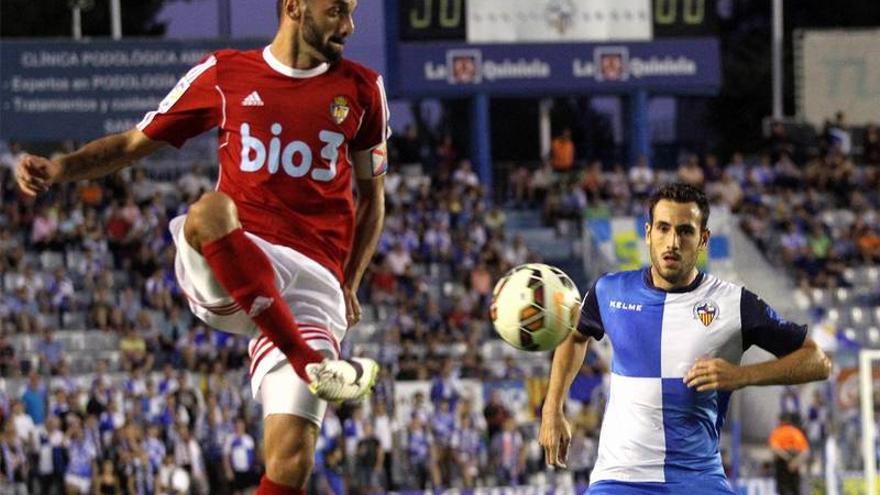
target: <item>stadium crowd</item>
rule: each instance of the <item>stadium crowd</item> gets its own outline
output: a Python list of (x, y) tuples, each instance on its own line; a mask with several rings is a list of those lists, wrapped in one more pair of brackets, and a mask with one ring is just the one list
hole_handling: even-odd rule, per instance
[[(20, 148), (11, 143), (0, 159), (0, 381), (0, 479), (16, 493), (86, 493), (237, 493), (254, 485), (260, 473), (260, 405), (251, 399), (246, 338), (211, 330), (192, 317), (173, 276), (173, 249), (166, 223), (214, 183), (206, 166), (191, 166), (171, 180), (155, 178), (140, 167), (105, 180), (57, 187), (36, 201), (20, 195), (10, 174)], [(479, 404), (457, 384), (462, 380), (494, 381), (546, 379), (546, 366), (486, 357), (484, 344), (494, 338), (486, 309), (495, 279), (514, 265), (541, 259), (522, 240), (505, 231), (505, 210), (491, 203), (469, 161), (461, 158), (449, 137), (427, 151), (413, 127), (395, 138), (392, 157), (403, 166), (386, 177), (387, 216), (378, 251), (360, 294), (380, 345), (373, 348), (384, 370), (371, 403), (330, 408), (322, 428), (313, 487), (316, 493), (378, 493), (387, 489), (516, 484), (549, 477), (536, 441), (535, 403), (519, 412), (498, 393), (488, 393)], [(509, 207), (541, 209), (545, 223), (556, 226), (584, 215), (641, 214), (642, 200), (660, 182), (676, 179), (705, 187), (714, 201), (740, 213), (743, 228), (768, 255), (776, 251), (804, 287), (845, 284), (843, 266), (880, 260), (880, 142), (876, 128), (867, 129), (858, 162), (842, 115), (825, 130), (813, 153), (788, 140), (784, 127), (775, 126), (765, 152), (751, 160), (736, 152), (725, 166), (715, 155), (687, 155), (675, 171), (654, 170), (644, 158), (628, 169), (595, 161), (556, 171), (551, 160), (533, 170), (521, 165), (509, 173)], [(602, 379), (607, 369), (601, 352), (591, 352), (580, 374), (580, 399), (572, 402), (575, 433), (569, 465), (576, 481), (587, 481), (594, 461), (605, 397)], [(407, 398), (408, 415), (401, 416), (395, 383), (430, 380), (430, 389)], [(816, 423), (814, 441), (821, 442), (828, 411), (798, 410)], [(850, 211), (847, 222), (832, 221), (840, 211)]]

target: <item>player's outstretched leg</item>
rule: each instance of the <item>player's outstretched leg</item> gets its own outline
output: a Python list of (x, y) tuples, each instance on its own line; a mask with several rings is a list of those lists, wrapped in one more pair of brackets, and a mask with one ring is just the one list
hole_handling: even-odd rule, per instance
[(239, 222), (236, 205), (227, 195), (217, 192), (210, 192), (205, 194), (190, 207), (184, 226), (184, 232), (187, 242), (203, 255), (217, 280), (236, 302), (255, 322), (263, 333), (287, 356), (298, 375), (304, 380), (310, 381), (304, 367), (310, 363), (320, 363), (324, 357), (305, 343), (300, 334), (294, 317), (275, 285), (274, 271), (270, 261), (263, 251), (247, 237)]
[(203, 255), (218, 282), (254, 321), (260, 329), (289, 360), (295, 372), (310, 385), (310, 390), (324, 400), (348, 400), (361, 398), (371, 392), (379, 366), (372, 360), (360, 358), (348, 360), (327, 360), (302, 339), (294, 316), (275, 285), (274, 271), (270, 260), (260, 248), (249, 239), (241, 227), (236, 207), (231, 198), (221, 192), (208, 192), (190, 207), (184, 226), (184, 234), (187, 242)]

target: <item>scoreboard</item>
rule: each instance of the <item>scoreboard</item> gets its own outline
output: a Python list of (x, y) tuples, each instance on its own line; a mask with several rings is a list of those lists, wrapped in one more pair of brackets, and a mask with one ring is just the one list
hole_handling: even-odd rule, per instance
[(732, 7), (732, 3), (716, 0), (652, 0), (653, 6), (653, 30), (655, 38), (709, 36), (713, 36), (717, 34), (722, 11), (728, 10)]
[(629, 93), (640, 90), (668, 94), (714, 94), (720, 85), (720, 50), (716, 33), (725, 10), (730, 10), (732, 0), (385, 0), (388, 67), (386, 82), (394, 97), (454, 97), (480, 94), (541, 97), (579, 93)]
[(445, 40), (464, 41), (466, 34), (466, 0), (399, 0), (399, 25), (400, 39), (404, 41), (428, 41)]
[(730, 11), (734, 0), (385, 0), (386, 26), (386, 82), (390, 96), (408, 98), (470, 98), (470, 155), (483, 182), (490, 188), (492, 174), (490, 97), (544, 98), (559, 96), (614, 94), (627, 97), (631, 158), (651, 153), (647, 117), (649, 95), (714, 95), (721, 86), (720, 49), (717, 34), (721, 13)]
[[(406, 42), (467, 41), (469, 3), (483, 2), (487, 0), (397, 0), (399, 39)], [(714, 36), (717, 32), (721, 13), (730, 9), (731, 0), (645, 0), (649, 11), (653, 39), (680, 37)], [(579, 5), (575, 0), (553, 0), (542, 2), (530, 0), (535, 9), (524, 15), (531, 15), (524, 21), (536, 23), (568, 18), (572, 22), (593, 18), (601, 14)], [(499, 17), (505, 15), (515, 16), (524, 14), (516, 12), (498, 12)]]

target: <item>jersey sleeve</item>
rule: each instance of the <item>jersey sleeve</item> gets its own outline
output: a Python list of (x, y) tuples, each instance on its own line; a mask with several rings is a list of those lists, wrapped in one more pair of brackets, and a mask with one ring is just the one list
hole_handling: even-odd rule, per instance
[(360, 128), (351, 143), (351, 151), (362, 151), (372, 149), (382, 144), (390, 137), (389, 114), (387, 100), (382, 76), (374, 74), (375, 78), (367, 83), (364, 99), (364, 113)]
[(577, 328), (578, 332), (587, 337), (592, 337), (597, 340), (601, 340), (605, 332), (600, 313), (597, 294), (597, 290), (598, 280), (596, 281), (584, 297), (581, 308), (580, 316)]
[(137, 127), (152, 140), (164, 141), (179, 148), (189, 139), (218, 125), (222, 111), (221, 95), (217, 88), (217, 57), (212, 54), (190, 69), (178, 82), (159, 104), (157, 109), (147, 113)]
[(741, 316), (743, 339), (743, 351), (755, 345), (779, 357), (789, 354), (802, 346), (807, 334), (807, 325), (799, 325), (784, 319), (764, 301), (747, 289), (743, 288), (741, 299)]

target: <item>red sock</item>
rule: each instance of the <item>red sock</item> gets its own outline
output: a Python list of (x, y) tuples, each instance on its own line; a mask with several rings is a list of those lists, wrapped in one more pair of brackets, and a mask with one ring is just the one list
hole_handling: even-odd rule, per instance
[[(270, 261), (263, 251), (246, 236), (243, 230), (239, 228), (216, 240), (202, 245), (202, 253), (219, 283), (249, 315), (253, 309), (256, 314), (250, 316), (266, 337), (270, 339), (275, 346), (285, 354), (296, 372), (304, 381), (309, 381), (305, 371), (305, 366), (310, 363), (321, 362), (324, 358), (320, 353), (312, 348), (302, 339), (294, 316), (275, 286), (274, 271)], [(252, 308), (256, 300), (258, 307)]]
[(263, 475), (259, 486), (255, 494), (256, 495), (305, 495), (305, 489), (299, 488), (295, 488), (283, 485), (280, 485), (268, 479), (268, 476)]

